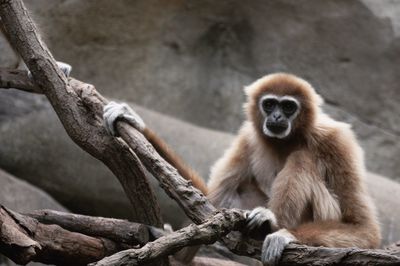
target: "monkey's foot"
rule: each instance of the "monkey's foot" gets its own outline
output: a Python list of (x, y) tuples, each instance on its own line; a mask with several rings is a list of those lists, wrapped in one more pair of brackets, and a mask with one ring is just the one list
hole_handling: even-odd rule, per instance
[(258, 207), (254, 209), (247, 215), (247, 222), (246, 227), (249, 231), (253, 231), (261, 227), (266, 223), (270, 223), (269, 224), (271, 231), (275, 231), (278, 227), (277, 220), (273, 212), (270, 210), (266, 208), (262, 207)]
[(103, 110), (103, 117), (105, 126), (107, 130), (110, 134), (114, 136), (118, 136), (118, 133), (116, 129), (115, 124), (118, 120), (124, 120), (138, 130), (142, 132), (145, 128), (145, 124), (141, 117), (132, 109), (128, 105), (124, 103), (117, 103), (112, 101), (106, 105)]
[(285, 229), (280, 230), (271, 234), (266, 237), (263, 243), (262, 249), (261, 260), (264, 265), (274, 266), (278, 264), (279, 261), (286, 246), (290, 243), (296, 241), (296, 239), (290, 232)]
[[(58, 61), (57, 60), (57, 64), (60, 69), (65, 75), (66, 77), (70, 77), (69, 76), (72, 70), (72, 66), (68, 64)], [(30, 79), (32, 79), (32, 75), (30, 71), (28, 69), (28, 75)]]

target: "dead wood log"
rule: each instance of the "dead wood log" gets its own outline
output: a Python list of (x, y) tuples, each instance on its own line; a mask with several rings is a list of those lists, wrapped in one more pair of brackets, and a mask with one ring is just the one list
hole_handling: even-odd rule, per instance
[(35, 261), (49, 264), (64, 265), (86, 265), (89, 263), (94, 262), (106, 256), (133, 246), (117, 243), (109, 239), (98, 237), (89, 236), (79, 233), (69, 231), (64, 229), (57, 225), (49, 225), (43, 224), (35, 219), (12, 211), (2, 206), (0, 208), (0, 252), (15, 262), (21, 264), (27, 264), (28, 262)]
[(118, 243), (126, 244), (130, 246), (134, 246), (138, 245), (142, 246), (148, 242), (150, 238), (150, 235), (148, 226), (142, 224), (130, 222), (126, 220), (89, 216), (62, 212), (51, 210), (39, 210), (23, 214), (35, 219), (41, 223), (46, 224), (56, 224), (67, 230), (80, 233), (91, 236), (108, 238)]

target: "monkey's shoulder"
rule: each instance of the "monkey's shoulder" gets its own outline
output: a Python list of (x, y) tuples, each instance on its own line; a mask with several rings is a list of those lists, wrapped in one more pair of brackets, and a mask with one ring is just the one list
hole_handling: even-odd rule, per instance
[(312, 144), (312, 149), (320, 158), (335, 159), (335, 160), (352, 158), (358, 160), (361, 158), (363, 152), (359, 144), (356, 136), (350, 124), (343, 122), (335, 120), (326, 115), (327, 116), (317, 122), (316, 130), (317, 129), (314, 133)]

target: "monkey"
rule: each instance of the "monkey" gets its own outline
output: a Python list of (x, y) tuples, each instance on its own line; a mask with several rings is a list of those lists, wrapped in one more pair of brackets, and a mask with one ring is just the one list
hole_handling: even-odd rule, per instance
[(223, 208), (239, 208), (247, 210), (247, 230), (257, 230), (266, 223), (271, 231), (262, 236), (263, 242), (261, 260), (265, 265), (277, 265), (286, 246), (290, 243), (298, 243), (313, 246), (375, 248), (379, 246), (381, 238), (379, 225), (374, 206), (364, 184), (365, 169), (362, 148), (358, 143), (356, 137), (349, 124), (335, 120), (323, 112), (322, 107), (323, 99), (307, 81), (294, 75), (285, 73), (275, 73), (264, 76), (245, 88), (247, 99), (244, 105), (246, 118), (232, 144), (212, 167), (209, 181), (206, 187), (201, 177), (187, 167), (155, 133), (148, 129), (139, 115), (125, 104), (109, 103), (104, 109), (104, 117), (107, 130), (116, 137), (115, 122), (120, 119), (125, 120), (145, 135), (148, 139), (185, 178), (189, 180), (205, 194), (216, 207)]

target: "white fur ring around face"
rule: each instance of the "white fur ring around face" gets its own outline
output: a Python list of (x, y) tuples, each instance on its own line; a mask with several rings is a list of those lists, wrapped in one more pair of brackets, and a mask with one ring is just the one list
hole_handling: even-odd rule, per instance
[(264, 241), (262, 248), (261, 260), (264, 265), (274, 266), (278, 264), (279, 261), (286, 246), (290, 243), (296, 241), (296, 239), (290, 232), (285, 229), (280, 230), (267, 236)]
[(103, 112), (103, 117), (106, 129), (110, 134), (114, 136), (119, 136), (115, 126), (116, 121), (120, 119), (128, 123), (136, 129), (142, 132), (145, 128), (145, 124), (141, 117), (132, 109), (128, 105), (124, 103), (118, 103), (111, 101), (104, 107)]

